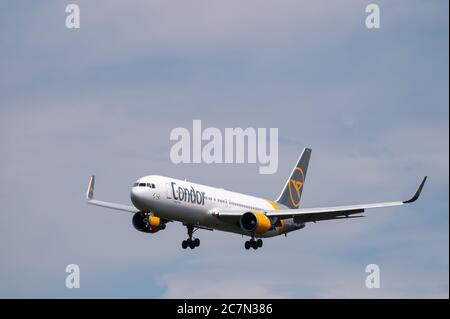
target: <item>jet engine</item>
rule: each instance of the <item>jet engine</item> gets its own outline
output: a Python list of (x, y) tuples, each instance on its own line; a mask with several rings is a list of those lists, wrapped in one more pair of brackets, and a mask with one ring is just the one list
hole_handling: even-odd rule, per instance
[(161, 230), (165, 229), (166, 225), (162, 222), (160, 218), (155, 216), (139, 213), (135, 213), (132, 219), (132, 223), (135, 228), (139, 231), (147, 233), (154, 233), (160, 230)]
[(268, 231), (272, 228), (272, 224), (270, 220), (267, 216), (260, 212), (246, 212), (241, 216), (240, 223), (240, 227), (247, 232), (252, 233), (260, 234)]

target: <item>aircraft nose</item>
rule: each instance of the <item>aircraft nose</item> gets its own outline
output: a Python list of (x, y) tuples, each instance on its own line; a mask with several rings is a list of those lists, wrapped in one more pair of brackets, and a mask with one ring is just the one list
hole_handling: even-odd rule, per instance
[(144, 200), (143, 191), (141, 187), (133, 187), (131, 190), (130, 197), (132, 202), (135, 207), (141, 210), (144, 210)]

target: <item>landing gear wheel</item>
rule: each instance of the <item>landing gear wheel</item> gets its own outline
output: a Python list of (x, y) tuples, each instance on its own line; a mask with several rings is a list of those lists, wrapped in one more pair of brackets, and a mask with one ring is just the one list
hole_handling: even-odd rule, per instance
[(193, 239), (193, 233), (199, 228), (196, 228), (192, 225), (186, 225), (187, 229), (188, 236), (189, 236), (187, 240), (183, 241), (182, 245), (185, 250), (188, 247), (192, 249), (193, 249), (200, 246), (200, 239), (197, 238)]
[(245, 248), (246, 250), (250, 249), (251, 243), (250, 241), (246, 241), (245, 244)]
[(258, 239), (256, 242), (259, 249), (260, 248), (263, 246), (263, 242), (262, 239)]
[(188, 242), (185, 240), (183, 240), (182, 243), (182, 248), (185, 249), (188, 247)]
[(252, 241), (252, 247), (254, 250), (258, 249), (258, 243), (256, 241)]

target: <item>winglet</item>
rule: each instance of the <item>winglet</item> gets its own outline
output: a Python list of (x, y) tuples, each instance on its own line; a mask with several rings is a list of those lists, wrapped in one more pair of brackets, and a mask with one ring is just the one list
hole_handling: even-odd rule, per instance
[(422, 181), (413, 197), (412, 196), (409, 200), (403, 201), (404, 204), (411, 203), (417, 200), (419, 197), (426, 181), (427, 177), (428, 176), (425, 176)]
[(94, 191), (95, 179), (95, 175), (92, 175), (90, 179), (90, 180), (87, 191), (86, 195), (87, 199), (88, 200), (92, 200), (94, 197)]

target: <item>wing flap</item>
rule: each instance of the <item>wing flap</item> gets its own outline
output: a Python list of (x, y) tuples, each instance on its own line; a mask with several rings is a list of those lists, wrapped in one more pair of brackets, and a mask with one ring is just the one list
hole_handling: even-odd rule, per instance
[(313, 218), (308, 219), (303, 216), (297, 216), (293, 218), (294, 222), (297, 223), (315, 222), (320, 221), (331, 220), (350, 219), (366, 217), (365, 215), (338, 216), (328, 215), (324, 215), (322, 216), (316, 216)]
[(313, 219), (313, 217), (318, 215), (334, 217), (339, 216), (346, 216), (359, 213), (363, 213), (367, 209), (388, 207), (404, 205), (402, 201), (398, 201), (394, 202), (388, 202), (368, 204), (328, 207), (326, 207), (287, 210), (270, 211), (265, 214), (269, 217), (278, 217), (282, 219), (291, 218), (298, 216), (304, 216), (305, 219)]

